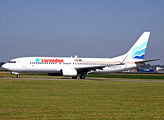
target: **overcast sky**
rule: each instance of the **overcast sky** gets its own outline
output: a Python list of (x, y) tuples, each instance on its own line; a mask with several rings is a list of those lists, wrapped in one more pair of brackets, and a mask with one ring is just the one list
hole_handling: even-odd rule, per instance
[(27, 56), (63, 56), (61, 57), (69, 56), (67, 57), (78, 55), (78, 57), (114, 57), (126, 53), (132, 46), (144, 31), (150, 31), (151, 33), (146, 54), (144, 59), (163, 58), (163, 60), (156, 62), (151, 62), (151, 64), (159, 64), (164, 65), (164, 4), (164, 0), (0, 0), (0, 60), (5, 62), (13, 58)]

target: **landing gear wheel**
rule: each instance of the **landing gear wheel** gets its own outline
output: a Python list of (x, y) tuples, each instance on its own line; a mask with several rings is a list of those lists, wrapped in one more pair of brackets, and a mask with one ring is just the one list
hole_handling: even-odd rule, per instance
[(73, 76), (72, 79), (77, 79), (77, 76)]
[(80, 79), (85, 79), (85, 75), (81, 74), (80, 77)]
[(20, 78), (20, 75), (18, 73), (17, 78)]

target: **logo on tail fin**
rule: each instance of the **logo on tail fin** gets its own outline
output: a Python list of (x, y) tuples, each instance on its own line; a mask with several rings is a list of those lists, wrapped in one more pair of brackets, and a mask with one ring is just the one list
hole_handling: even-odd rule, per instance
[(131, 58), (136, 59), (143, 59), (145, 54), (146, 48), (148, 41), (146, 41), (140, 46), (134, 47), (131, 54)]

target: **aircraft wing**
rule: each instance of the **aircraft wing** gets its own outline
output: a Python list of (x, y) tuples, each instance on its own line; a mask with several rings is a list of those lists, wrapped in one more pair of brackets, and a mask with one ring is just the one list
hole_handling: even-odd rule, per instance
[(98, 69), (100, 70), (104, 70), (102, 69), (104, 68), (108, 65), (99, 66), (101, 65), (97, 66), (93, 66), (87, 67), (76, 68), (76, 69), (78, 72), (79, 73), (86, 73), (92, 70), (95, 71)]
[[(86, 67), (74, 68), (76, 69), (78, 73), (88, 73), (90, 71), (103, 70), (103, 68), (108, 67), (106, 66), (111, 66), (109, 65), (104, 65), (100, 66), (101, 65), (97, 66), (92, 66)], [(150, 60), (137, 61), (134, 63), (142, 63), (154, 61), (160, 60), (162, 59), (154, 59)], [(113, 66), (122, 65), (126, 64), (123, 62), (126, 62), (126, 59), (127, 57), (123, 60), (124, 61), (119, 64), (111, 65)]]

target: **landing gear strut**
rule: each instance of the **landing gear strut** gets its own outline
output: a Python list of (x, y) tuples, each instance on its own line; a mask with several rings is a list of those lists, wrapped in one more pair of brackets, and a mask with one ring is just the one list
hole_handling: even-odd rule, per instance
[(85, 75), (83, 74), (81, 74), (80, 77), (80, 79), (85, 79)]

